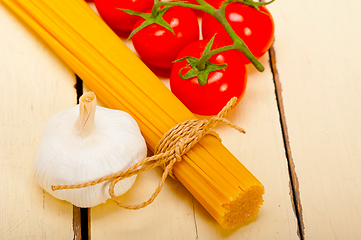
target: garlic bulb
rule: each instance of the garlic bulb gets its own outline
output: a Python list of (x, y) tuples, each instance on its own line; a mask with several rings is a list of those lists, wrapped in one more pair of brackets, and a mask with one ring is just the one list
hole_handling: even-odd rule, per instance
[[(72, 108), (59, 112), (49, 120), (44, 129), (34, 160), (34, 167), (37, 183), (45, 190), (56, 198), (67, 201), (78, 207), (92, 207), (104, 202), (111, 197), (108, 195), (109, 182), (105, 182), (89, 187), (78, 189), (70, 189), (54, 191), (50, 187), (54, 185), (80, 184), (126, 169), (135, 163), (146, 158), (147, 148), (136, 121), (128, 114), (122, 111), (96, 106), (96, 98), (94, 93), (88, 91), (80, 99), (80, 104)], [(118, 182), (114, 190), (116, 196), (122, 195), (131, 188), (135, 180), (136, 175)]]

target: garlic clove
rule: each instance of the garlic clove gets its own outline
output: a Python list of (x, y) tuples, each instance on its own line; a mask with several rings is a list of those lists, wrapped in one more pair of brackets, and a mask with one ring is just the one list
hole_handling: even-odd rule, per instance
[[(122, 111), (105, 108), (97, 106), (91, 111), (81, 111), (82, 106), (82, 102), (77, 106), (61, 111), (52, 117), (45, 126), (34, 160), (34, 167), (36, 179), (39, 185), (45, 190), (53, 196), (59, 199), (67, 201), (78, 207), (92, 207), (102, 203), (109, 199), (108, 189), (110, 183), (105, 182), (92, 186), (80, 189), (69, 189), (52, 191), (51, 185), (78, 184), (90, 181), (125, 169), (137, 162), (146, 158), (147, 150), (146, 144), (144, 139), (135, 120), (128, 114)], [(115, 192), (116, 196), (122, 195), (130, 189), (136, 179), (136, 175), (129, 178), (121, 180), (115, 187)], [(83, 124), (79, 124), (79, 119), (86, 119), (92, 121), (89, 117), (79, 117), (79, 114), (87, 114), (93, 112), (94, 117), (91, 125), (86, 127), (85, 131), (79, 131), (79, 126), (86, 126)]]

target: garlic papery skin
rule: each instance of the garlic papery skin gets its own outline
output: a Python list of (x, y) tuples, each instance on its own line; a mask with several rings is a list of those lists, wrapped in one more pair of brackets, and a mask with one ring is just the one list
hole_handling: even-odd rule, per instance
[[(125, 169), (145, 158), (147, 154), (147, 149), (145, 141), (135, 120), (125, 112), (96, 106), (96, 96), (92, 93), (86, 93), (81, 97), (79, 105), (62, 111), (54, 115), (48, 122), (44, 128), (42, 135), (34, 160), (35, 177), (39, 185), (50, 194), (56, 198), (67, 201), (78, 207), (92, 207), (103, 203), (110, 198), (108, 191), (110, 182), (105, 182), (92, 186), (78, 189), (52, 190), (51, 185), (63, 185), (80, 184), (112, 174)], [(116, 196), (122, 195), (131, 188), (137, 176), (132, 176), (117, 183), (114, 190)]]

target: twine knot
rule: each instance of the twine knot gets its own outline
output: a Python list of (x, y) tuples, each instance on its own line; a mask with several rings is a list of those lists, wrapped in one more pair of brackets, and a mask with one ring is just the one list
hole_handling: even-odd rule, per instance
[[(221, 140), (218, 135), (212, 129), (219, 123), (223, 123), (243, 133), (246, 133), (243, 129), (231, 123), (231, 122), (224, 118), (235, 105), (237, 101), (237, 97), (233, 97), (219, 113), (208, 120), (204, 119), (203, 120), (195, 119), (187, 120), (178, 124), (172, 128), (166, 133), (162, 137), (155, 148), (154, 155), (143, 160), (122, 171), (81, 184), (52, 186), (52, 190), (73, 189), (82, 188), (95, 185), (107, 181), (111, 181), (109, 188), (109, 194), (114, 202), (115, 202), (121, 207), (134, 210), (143, 208), (153, 202), (160, 192), (168, 175), (176, 179), (172, 171), (174, 164), (182, 160), (182, 156), (185, 154), (206, 135), (212, 135)], [(148, 200), (140, 204), (130, 205), (123, 203), (117, 199), (114, 193), (115, 184), (124, 179), (140, 173), (146, 171), (150, 170), (160, 165), (164, 170), (163, 174), (155, 191)]]

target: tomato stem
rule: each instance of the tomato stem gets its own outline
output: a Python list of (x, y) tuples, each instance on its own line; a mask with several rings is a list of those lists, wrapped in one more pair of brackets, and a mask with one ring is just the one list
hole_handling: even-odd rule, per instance
[(165, 12), (171, 8), (171, 6), (166, 6), (162, 8), (161, 9), (162, 3), (158, 0), (154, 0), (154, 5), (152, 9), (151, 13), (147, 13), (134, 11), (129, 9), (119, 9), (128, 14), (138, 16), (144, 19), (145, 20), (140, 26), (133, 30), (129, 36), (128, 36), (127, 40), (130, 39), (138, 32), (142, 29), (152, 24), (157, 24), (167, 29), (175, 35), (174, 31), (170, 25), (163, 19), (163, 14), (164, 16)]
[(157, 16), (160, 5), (159, 4), (159, 0), (154, 0), (154, 5), (151, 12), (152, 17), (155, 18)]
[(206, 68), (206, 64), (208, 60), (209, 60), (211, 56), (225, 51), (230, 50), (236, 49), (234, 45), (230, 45), (226, 46), (209, 51), (204, 51), (200, 59), (199, 60), (198, 65), (198, 69), (200, 70), (204, 70)]
[(190, 8), (198, 10), (200, 10), (209, 14), (212, 15), (214, 14), (214, 12), (216, 9), (211, 6), (211, 5), (206, 2), (202, 0), (197, 0), (198, 2), (202, 2), (202, 4), (201, 5), (197, 5), (189, 3), (181, 2), (160, 2), (160, 5), (177, 6)]

